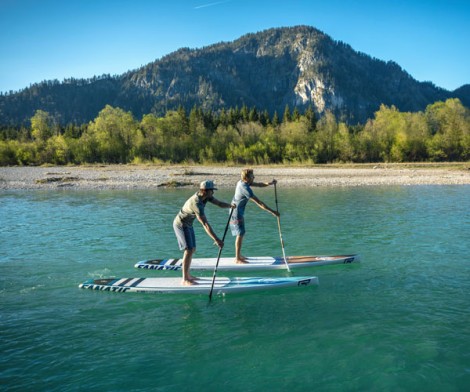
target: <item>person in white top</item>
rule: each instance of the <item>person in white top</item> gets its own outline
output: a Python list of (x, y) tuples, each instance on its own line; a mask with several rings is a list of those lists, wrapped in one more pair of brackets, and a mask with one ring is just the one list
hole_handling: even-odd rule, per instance
[(266, 187), (278, 183), (274, 179), (268, 183), (258, 183), (254, 182), (254, 173), (252, 168), (247, 168), (242, 170), (241, 175), (241, 179), (237, 184), (234, 196), (231, 203), (237, 205), (234, 209), (230, 223), (230, 228), (233, 236), (236, 236), (235, 247), (235, 263), (247, 263), (246, 258), (241, 255), (241, 251), (245, 232), (244, 214), (245, 208), (249, 200), (251, 200), (262, 209), (271, 213), (273, 216), (278, 217), (279, 213), (269, 207), (254, 194), (251, 187)]

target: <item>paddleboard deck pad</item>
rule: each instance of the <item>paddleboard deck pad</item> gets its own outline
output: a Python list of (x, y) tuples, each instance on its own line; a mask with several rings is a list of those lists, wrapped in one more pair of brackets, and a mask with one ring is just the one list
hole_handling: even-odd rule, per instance
[[(223, 270), (228, 271), (232, 270), (236, 271), (271, 270), (286, 269), (284, 258), (282, 257), (246, 257), (247, 263), (238, 264), (234, 262), (234, 257), (220, 258), (218, 266), (218, 270)], [(322, 256), (291, 256), (286, 258), (290, 269), (297, 268), (336, 264), (347, 264), (360, 261), (360, 257), (356, 254), (348, 255)], [(170, 270), (177, 271), (182, 268), (182, 259), (154, 259), (150, 260), (141, 261), (135, 264), (136, 268), (160, 270)], [(217, 260), (216, 258), (193, 258), (191, 264), (191, 270), (214, 270)]]
[[(182, 285), (181, 277), (168, 278), (123, 278), (91, 279), (79, 285), (79, 288), (115, 292), (167, 293), (196, 294), (205, 294), (209, 295), (212, 283), (212, 277), (201, 277), (196, 280), (197, 284), (186, 286)], [(286, 287), (304, 287), (318, 284), (318, 278), (314, 276), (305, 276), (301, 277), (270, 278), (248, 277), (235, 277), (231, 278), (223, 277), (217, 277), (214, 284), (213, 294), (222, 294), (238, 292), (260, 291), (269, 290)]]

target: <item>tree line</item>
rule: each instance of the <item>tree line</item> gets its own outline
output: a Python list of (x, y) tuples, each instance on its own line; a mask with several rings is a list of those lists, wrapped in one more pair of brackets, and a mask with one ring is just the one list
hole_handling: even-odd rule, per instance
[(103, 108), (95, 119), (87, 124), (61, 126), (51, 114), (38, 109), (30, 120), (31, 126), (18, 129), (10, 127), (0, 128), (0, 165), (33, 165), (52, 164), (57, 165), (99, 163), (110, 164), (123, 163), (225, 163), (242, 164), (301, 163), (306, 164), (341, 163), (451, 161), (466, 161), (470, 159), (470, 110), (461, 104), (460, 99), (447, 99), (427, 106), (423, 112), (400, 112), (396, 107), (381, 105), (374, 117), (365, 123), (352, 126), (340, 121), (330, 111), (318, 118), (312, 108), (307, 108), (303, 114), (287, 105), (281, 118), (276, 112), (271, 116), (265, 111), (247, 107), (224, 109), (216, 113), (195, 107), (188, 112), (181, 107), (177, 110), (168, 111), (162, 118), (152, 114), (145, 115), (138, 121), (131, 113), (108, 105)]

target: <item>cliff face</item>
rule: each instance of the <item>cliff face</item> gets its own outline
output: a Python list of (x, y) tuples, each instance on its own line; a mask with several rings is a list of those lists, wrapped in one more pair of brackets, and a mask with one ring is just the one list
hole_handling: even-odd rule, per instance
[(381, 104), (394, 105), (401, 111), (422, 111), (429, 104), (452, 97), (460, 98), (464, 104), (469, 102), (469, 89), (464, 86), (453, 93), (436, 87), (431, 82), (422, 83), (415, 80), (394, 62), (385, 62), (355, 51), (349, 45), (334, 41), (329, 36), (311, 27), (297, 27), (272, 29), (254, 34), (248, 34), (232, 42), (215, 44), (201, 49), (180, 49), (135, 71), (131, 71), (119, 76), (105, 76), (88, 80), (72, 80), (61, 82), (43, 82), (14, 94), (0, 96), (0, 124), (21, 124), (28, 120), (38, 108), (58, 116), (60, 123), (85, 123), (93, 119), (106, 104), (129, 110), (138, 118), (147, 113), (163, 114), (167, 110), (182, 106), (189, 110), (195, 105), (216, 111), (224, 108), (244, 105), (282, 114), (286, 106), (297, 107), (301, 111), (310, 106), (321, 116), (327, 109), (348, 123), (363, 122), (372, 117)]

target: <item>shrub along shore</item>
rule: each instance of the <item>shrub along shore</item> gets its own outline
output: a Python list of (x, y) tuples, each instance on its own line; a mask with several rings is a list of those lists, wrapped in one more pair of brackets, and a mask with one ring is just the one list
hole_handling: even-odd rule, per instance
[(333, 113), (327, 112), (318, 119), (312, 107), (300, 114), (296, 107), (292, 113), (287, 105), (281, 121), (276, 114), (271, 118), (266, 112), (259, 113), (255, 108), (230, 109), (217, 114), (194, 107), (189, 113), (183, 108), (168, 112), (162, 117), (147, 113), (141, 120), (134, 118), (132, 113), (107, 105), (90, 124), (63, 126), (52, 114), (38, 109), (31, 119), (31, 127), (12, 128), (0, 126), (0, 165), (82, 165), (99, 163), (110, 164), (160, 164), (192, 162), (199, 164), (231, 165), (246, 164), (268, 165), (273, 164), (322, 164), (348, 162), (359, 163), (384, 162), (464, 162), (470, 159), (470, 111), (456, 98), (428, 105), (424, 112), (409, 113), (401, 112), (395, 107), (381, 106), (372, 119), (365, 124), (351, 125), (337, 119)]
[[(172, 165), (94, 165), (90, 166), (50, 166), (30, 167), (24, 166), (0, 167), (0, 190), (71, 189), (81, 190), (122, 189), (153, 189), (174, 187), (197, 188), (201, 181), (208, 179), (214, 180), (218, 188), (234, 188), (240, 177), (241, 166)], [(338, 165), (290, 166), (272, 165), (264, 165), (252, 166), (255, 172), (257, 182), (267, 182), (277, 178), (279, 188), (330, 186), (379, 186), (404, 185), (470, 185), (470, 163), (427, 164), (414, 164)]]

